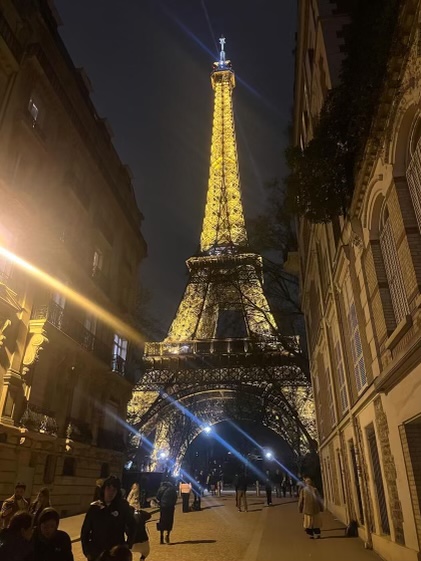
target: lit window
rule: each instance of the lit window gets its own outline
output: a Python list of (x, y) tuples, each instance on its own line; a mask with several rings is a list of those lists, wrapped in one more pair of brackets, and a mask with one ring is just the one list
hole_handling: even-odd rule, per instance
[(118, 334), (114, 334), (113, 353), (115, 355), (119, 357), (124, 360), (126, 360), (127, 354), (127, 340), (123, 338), (121, 338)]
[(91, 334), (95, 335), (97, 326), (97, 319), (93, 314), (88, 312), (85, 316), (84, 325), (85, 329), (91, 333)]
[(92, 265), (93, 267), (93, 274), (94, 276), (97, 271), (102, 271), (103, 267), (103, 256), (102, 252), (98, 249), (95, 249), (94, 252)]
[(39, 116), (39, 107), (32, 97), (29, 99), (28, 110), (33, 120), (33, 125), (34, 127)]

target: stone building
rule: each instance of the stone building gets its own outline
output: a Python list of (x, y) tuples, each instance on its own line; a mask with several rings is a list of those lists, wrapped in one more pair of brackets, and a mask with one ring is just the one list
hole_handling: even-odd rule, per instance
[(43, 486), (50, 487), (53, 504), (63, 516), (82, 512), (92, 499), (96, 479), (122, 470), (125, 431), (123, 422), (134, 379), (133, 352), (125, 334), (78, 300), (80, 294), (129, 325), (138, 277), (138, 267), (147, 250), (140, 229), (142, 216), (136, 204), (130, 173), (120, 160), (112, 144), (110, 130), (105, 120), (99, 117), (90, 99), (90, 83), (83, 71), (75, 68), (58, 34), (58, 18), (51, 3), (2, 0), (0, 11), (0, 247), (29, 262), (61, 283), (56, 285), (40, 274), (35, 276), (0, 252), (0, 499), (10, 495), (17, 480), (26, 483), (28, 496), (32, 496)]
[[(347, 219), (340, 216), (328, 223), (312, 223), (301, 217), (298, 225), (300, 276), (317, 413), (320, 457), (327, 508), (344, 523), (357, 520), (360, 536), (384, 558), (390, 560), (419, 559), (421, 540), (421, 185), (421, 67), (419, 1), (402, 0), (397, 23), (401, 45), (400, 52), (388, 61), (388, 71), (364, 154), (359, 166)], [(338, 81), (343, 50), (343, 39), (352, 3), (344, 1), (300, 0), (297, 39), (294, 121), (294, 144), (304, 148), (311, 141), (326, 94)]]

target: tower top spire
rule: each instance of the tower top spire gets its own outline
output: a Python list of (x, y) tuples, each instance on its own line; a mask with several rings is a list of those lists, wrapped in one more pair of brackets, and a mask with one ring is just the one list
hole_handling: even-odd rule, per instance
[(232, 70), (231, 66), (231, 62), (228, 60), (226, 60), (226, 56), (225, 47), (226, 39), (223, 35), (219, 39), (220, 47), (219, 60), (214, 63), (213, 66), (214, 72), (220, 71), (223, 70)]
[(221, 46), (220, 55), (219, 65), (222, 66), (226, 65), (225, 64), (225, 51), (224, 47), (226, 42), (226, 38), (223, 36), (221, 36), (219, 40)]

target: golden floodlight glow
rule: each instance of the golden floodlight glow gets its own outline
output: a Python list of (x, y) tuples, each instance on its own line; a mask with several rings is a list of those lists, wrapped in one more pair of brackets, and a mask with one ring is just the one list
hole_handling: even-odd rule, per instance
[(50, 288), (62, 294), (69, 300), (82, 309), (91, 313), (110, 327), (121, 336), (126, 338), (137, 345), (141, 345), (144, 341), (139, 332), (103, 308), (64, 284), (57, 279), (8, 250), (0, 245), (0, 255), (6, 258), (33, 277), (41, 281)]

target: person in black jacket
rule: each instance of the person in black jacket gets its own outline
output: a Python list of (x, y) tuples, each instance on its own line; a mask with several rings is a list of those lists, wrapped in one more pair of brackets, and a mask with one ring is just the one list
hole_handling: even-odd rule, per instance
[(33, 531), (32, 528), (33, 519), (32, 515), (24, 511), (18, 511), (11, 517), (9, 527), (0, 531), (0, 561), (28, 561), (32, 558), (33, 546), (31, 539)]
[(69, 535), (65, 531), (58, 530), (59, 520), (59, 515), (57, 511), (50, 507), (46, 507), (40, 514), (38, 518), (38, 525), (34, 535), (34, 554), (33, 561), (74, 561), (71, 542)]
[(170, 480), (167, 479), (162, 482), (155, 499), (158, 501), (160, 509), (160, 519), (157, 525), (160, 532), (160, 543), (164, 544), (164, 531), (165, 533), (165, 541), (168, 545), (170, 542), (170, 533), (173, 527), (175, 505), (177, 501), (177, 490)]
[(123, 545), (127, 544), (130, 549), (132, 547), (136, 525), (133, 513), (133, 509), (129, 506), (128, 502), (121, 497), (121, 484), (119, 479), (114, 476), (109, 476), (103, 483), (100, 494), (100, 499), (91, 504), (86, 514), (81, 531), (81, 540), (83, 553), (87, 557), (88, 561), (95, 561), (103, 551), (108, 550), (117, 545)]

